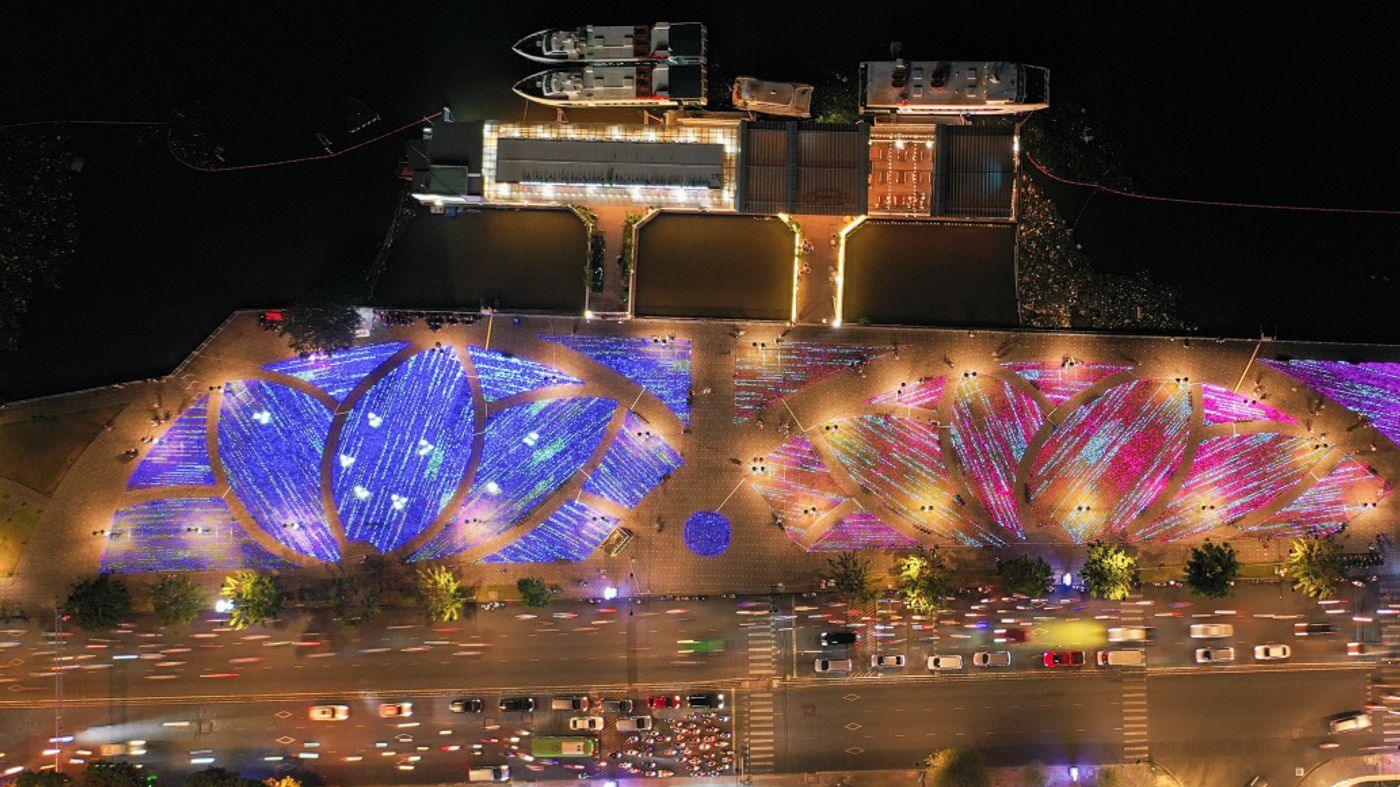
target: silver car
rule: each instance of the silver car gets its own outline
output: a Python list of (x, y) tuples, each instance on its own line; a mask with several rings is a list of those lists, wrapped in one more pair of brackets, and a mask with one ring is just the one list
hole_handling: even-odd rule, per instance
[(1189, 631), (1191, 638), (1224, 638), (1233, 636), (1233, 625), (1224, 623), (1200, 623), (1191, 625)]
[(1200, 648), (1195, 651), (1195, 661), (1202, 664), (1213, 663), (1233, 662), (1235, 659), (1235, 652), (1233, 647), (1212, 647), (1210, 648)]
[(960, 655), (935, 655), (928, 657), (927, 664), (928, 669), (934, 671), (955, 670), (959, 670), (963, 669), (963, 657)]
[(1009, 667), (1011, 663), (1011, 651), (1002, 650), (1000, 651), (980, 651), (973, 654), (972, 661), (973, 665), (979, 667)]

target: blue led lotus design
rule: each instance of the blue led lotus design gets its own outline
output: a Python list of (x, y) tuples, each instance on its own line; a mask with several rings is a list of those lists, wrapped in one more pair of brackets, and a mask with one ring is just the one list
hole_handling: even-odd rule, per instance
[[(479, 347), (418, 348), (401, 342), (363, 346), (328, 358), (294, 359), (267, 364), (263, 378), (228, 382), (218, 394), (195, 401), (135, 469), (127, 488), (141, 497), (117, 512), (103, 568), (110, 571), (207, 570), (338, 561), (356, 543), (416, 560), (456, 556), (492, 563), (586, 559), (636, 505), (683, 462), (679, 454), (647, 421), (609, 397), (595, 395), (583, 380), (546, 364)], [(667, 384), (688, 389), (689, 361), (674, 366), (687, 377)]]

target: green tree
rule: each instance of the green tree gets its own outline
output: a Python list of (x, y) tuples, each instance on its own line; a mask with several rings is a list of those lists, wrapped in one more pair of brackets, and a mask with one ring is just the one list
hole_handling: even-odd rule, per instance
[(86, 630), (110, 629), (131, 616), (132, 608), (130, 592), (125, 582), (109, 573), (101, 573), (96, 577), (75, 584), (64, 606), (64, 612), (71, 617), (77, 625)]
[(1104, 766), (1096, 769), (1094, 780), (1094, 787), (1155, 787), (1158, 783), (1157, 775), (1149, 765), (1128, 765)]
[(1085, 565), (1081, 570), (1083, 585), (1091, 596), (1111, 600), (1121, 600), (1127, 598), (1138, 584), (1138, 573), (1137, 558), (1129, 553), (1120, 545), (1096, 541), (1090, 543)]
[(445, 566), (439, 566), (420, 568), (417, 573), (417, 594), (424, 604), (430, 620), (440, 622), (458, 620), (467, 602), (467, 593), (455, 572)]
[(837, 593), (853, 602), (860, 603), (867, 603), (873, 600), (876, 594), (870, 583), (869, 562), (852, 552), (842, 552), (828, 559), (828, 570), (822, 577), (833, 584)]
[(143, 772), (130, 763), (101, 760), (97, 760), (86, 765), (82, 781), (82, 787), (145, 787), (146, 783)]
[(1040, 597), (1048, 594), (1053, 583), (1053, 569), (1043, 558), (1021, 555), (1010, 560), (997, 562), (997, 572), (1004, 590), (1012, 593), (1035, 597)]
[(550, 602), (552, 596), (558, 589), (547, 585), (542, 579), (532, 577), (528, 577), (517, 580), (517, 589), (525, 606), (533, 608), (541, 608), (547, 606)]
[(377, 618), (382, 613), (384, 596), (401, 585), (402, 563), (381, 554), (372, 554), (366, 556), (352, 568), (348, 569), (342, 564), (337, 575), (331, 579), (330, 600), (334, 620), (343, 624), (353, 626), (367, 623)]
[(315, 353), (330, 354), (351, 347), (360, 326), (360, 317), (355, 307), (336, 298), (325, 295), (317, 295), (298, 305), (285, 310), (280, 330), (286, 338), (291, 349), (304, 356)]
[(1048, 787), (1050, 780), (1050, 776), (1045, 764), (1039, 761), (1033, 761), (1023, 766), (1020, 787)]
[(965, 749), (943, 749), (925, 759), (924, 768), (925, 784), (931, 787), (991, 787), (992, 782), (984, 761), (980, 754), (974, 751)]
[(15, 787), (65, 787), (74, 783), (73, 778), (66, 774), (49, 771), (24, 771), (18, 775), (15, 781)]
[(854, 123), (860, 119), (857, 87), (858, 77), (846, 72), (834, 72), (819, 84), (813, 92), (813, 108), (815, 120), (825, 123)]
[(1216, 544), (1208, 540), (1200, 546), (1192, 548), (1185, 567), (1185, 583), (1192, 592), (1210, 598), (1221, 598), (1231, 594), (1232, 584), (1239, 574), (1240, 566), (1235, 549), (1229, 544)]
[(282, 610), (286, 597), (277, 576), (250, 570), (239, 570), (226, 577), (220, 595), (233, 603), (233, 609), (229, 623), (232, 628), (240, 630), (276, 617)]
[(186, 574), (168, 574), (159, 579), (151, 588), (154, 610), (166, 626), (174, 628), (183, 628), (189, 626), (207, 605), (206, 593)]
[(223, 768), (213, 767), (191, 774), (184, 782), (184, 787), (261, 787), (262, 783), (258, 781), (244, 778)]
[(1343, 567), (1336, 541), (1329, 536), (1308, 535), (1293, 540), (1286, 563), (1286, 573), (1293, 583), (1293, 589), (1309, 597), (1319, 599), (1328, 598), (1335, 594), (1343, 581)]
[(900, 588), (906, 603), (912, 611), (929, 615), (939, 609), (943, 600), (956, 594), (957, 586), (954, 573), (943, 554), (935, 547), (905, 557), (900, 564)]

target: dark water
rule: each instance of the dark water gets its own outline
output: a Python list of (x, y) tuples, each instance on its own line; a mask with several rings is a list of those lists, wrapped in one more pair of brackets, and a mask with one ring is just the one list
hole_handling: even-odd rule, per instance
[(937, 223), (865, 223), (848, 237), (845, 273), (844, 320), (850, 324), (866, 320), (878, 324), (1008, 327), (1019, 325), (1015, 293), (1014, 228), (1008, 225), (978, 226)]
[[(1388, 105), (1400, 75), (1391, 40), (1400, 12), (1391, 2), (1257, 4), (1076, 2), (928, 3), (876, 7), (866, 3), (689, 3), (676, 12), (710, 24), (713, 77), (720, 81), (741, 74), (812, 81), (885, 53), (888, 40), (901, 39), (909, 57), (1008, 58), (1051, 67), (1054, 92), (1091, 107), (1125, 145), (1130, 171), (1153, 193), (1276, 202), (1400, 208)], [(318, 130), (339, 146), (356, 139), (345, 132), (346, 99), (352, 95), (384, 116), (371, 134), (449, 104), (459, 118), (544, 119), (508, 92), (511, 84), (534, 69), (507, 49), (518, 36), (557, 23), (650, 21), (671, 15), (654, 3), (420, 3), (28, 3), (5, 6), (0, 43), (0, 122), (53, 118), (164, 118), (171, 108), (198, 98), (231, 163), (319, 152)], [(335, 160), (241, 175), (192, 173), (174, 165), (158, 146), (138, 147), (113, 132), (87, 131), (75, 143), (87, 161), (81, 181), (81, 256), (63, 275), (62, 289), (36, 299), (21, 351), (0, 356), (0, 396), (11, 398), (160, 373), (170, 368), (233, 308), (286, 303), (317, 284), (357, 282), (392, 213), (401, 143), (396, 139)], [(1400, 340), (1400, 329), (1383, 317), (1392, 292), (1368, 276), (1397, 268), (1391, 242), (1398, 219), (1347, 221), (1305, 214), (1263, 219), (1232, 211), (1118, 207), (1100, 196), (1084, 215), (1080, 236), (1095, 262), (1117, 271), (1144, 267), (1184, 285), (1187, 311), (1206, 331), (1247, 335), (1274, 324), (1284, 335)]]
[(584, 276), (587, 242), (583, 225), (573, 213), (565, 210), (486, 210), (454, 216), (425, 214), (417, 217), (396, 244), (374, 294), (377, 305), (412, 308), (458, 308), (564, 312), (578, 315), (584, 311), (586, 286)]
[(636, 281), (637, 300), (636, 313), (645, 316), (700, 316), (704, 317), (788, 320), (791, 310), (793, 233), (778, 219), (758, 219), (746, 216), (701, 216), (661, 215), (644, 226), (639, 236)]

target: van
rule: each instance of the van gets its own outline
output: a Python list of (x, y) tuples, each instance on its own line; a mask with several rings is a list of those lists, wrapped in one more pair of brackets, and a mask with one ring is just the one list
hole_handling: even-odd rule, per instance
[(499, 765), (497, 766), (478, 766), (469, 768), (467, 772), (467, 781), (472, 783), (481, 782), (508, 782), (510, 778), (510, 770), (508, 765)]
[(588, 697), (556, 697), (551, 699), (550, 708), (553, 711), (569, 711), (580, 712), (587, 711), (590, 705)]
[(1101, 650), (1097, 652), (1096, 661), (1099, 666), (1145, 666), (1145, 652), (1140, 650)]
[(647, 731), (653, 729), (653, 719), (649, 716), (637, 716), (635, 717), (625, 717), (617, 719), (615, 725), (617, 730), (621, 732), (630, 732)]

